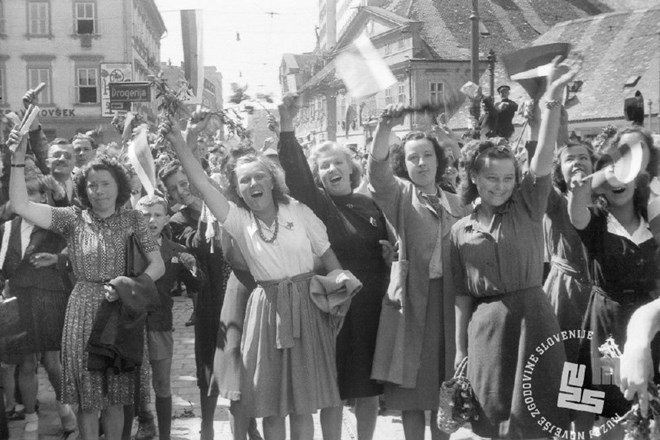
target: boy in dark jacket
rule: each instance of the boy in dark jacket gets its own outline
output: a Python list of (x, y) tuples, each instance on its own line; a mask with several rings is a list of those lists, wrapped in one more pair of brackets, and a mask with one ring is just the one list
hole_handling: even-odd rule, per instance
[[(149, 357), (152, 369), (153, 385), (156, 397), (155, 405), (158, 422), (159, 440), (170, 440), (172, 408), (170, 377), (173, 354), (173, 318), (172, 311), (173, 303), (170, 293), (176, 281), (183, 281), (188, 289), (200, 290), (205, 282), (205, 276), (191, 254), (187, 253), (184, 247), (163, 236), (162, 231), (169, 221), (167, 201), (160, 196), (144, 196), (137, 202), (136, 209), (144, 215), (153, 236), (159, 244), (162, 258), (165, 263), (165, 274), (156, 282), (161, 304), (159, 310), (147, 316), (147, 332)], [(154, 428), (153, 417), (147, 408), (141, 408), (139, 418), (140, 426), (136, 438), (148, 439), (154, 436)]]

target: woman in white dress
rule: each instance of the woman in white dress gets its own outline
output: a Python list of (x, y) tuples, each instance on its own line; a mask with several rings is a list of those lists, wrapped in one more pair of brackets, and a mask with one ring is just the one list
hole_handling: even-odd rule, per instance
[(201, 193), (208, 207), (224, 228), (235, 240), (246, 259), (251, 273), (259, 285), (252, 293), (247, 306), (241, 349), (244, 371), (241, 387), (241, 401), (250, 417), (263, 418), (265, 440), (285, 438), (285, 417), (290, 416), (291, 439), (313, 439), (312, 414), (320, 409), (341, 406), (336, 375), (334, 344), (335, 330), (328, 314), (322, 312), (312, 301), (309, 294), (309, 286), (314, 266), (314, 257), (318, 257), (327, 272), (342, 268), (330, 247), (325, 226), (308, 207), (288, 197), (283, 172), (279, 166), (259, 155), (250, 155), (240, 158), (230, 179), (230, 188), (237, 196), (238, 203), (230, 202), (208, 179), (174, 123), (166, 122), (160, 128), (174, 147), (190, 180)]

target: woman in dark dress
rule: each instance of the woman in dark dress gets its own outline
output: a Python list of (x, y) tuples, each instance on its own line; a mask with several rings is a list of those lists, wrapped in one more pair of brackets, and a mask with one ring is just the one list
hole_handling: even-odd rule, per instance
[[(580, 363), (587, 365), (587, 380), (591, 382), (590, 387), (605, 391), (605, 403), (601, 415), (608, 418), (624, 415), (630, 408), (632, 402), (627, 401), (616, 385), (599, 385), (607, 382), (592, 376), (592, 359), (601, 358), (598, 349), (610, 335), (620, 348), (626, 343), (626, 325), (635, 310), (652, 300), (651, 292), (655, 289), (655, 280), (658, 275), (657, 263), (655, 257), (657, 246), (647, 220), (647, 205), (650, 191), (649, 184), (651, 178), (656, 174), (657, 154), (651, 137), (639, 128), (621, 131), (604, 151), (605, 155), (595, 166), (600, 170), (610, 163), (607, 155), (624, 143), (630, 146), (640, 143), (650, 152), (648, 165), (638, 177), (630, 183), (614, 186), (607, 181), (593, 190), (601, 202), (592, 207), (592, 190), (590, 184), (582, 182), (583, 173), (577, 173), (571, 178), (569, 202), (569, 215), (586, 250), (588, 273), (592, 286), (584, 327), (593, 333), (593, 337), (583, 341), (580, 351)], [(652, 347), (655, 369), (655, 381), (659, 380), (660, 376), (657, 371), (660, 340), (654, 340)]]
[[(293, 131), (293, 120), (296, 110), (294, 99), (285, 98), (285, 102), (280, 107), (281, 130), (279, 148), (279, 160), (286, 173), (286, 178), (292, 197), (308, 205), (327, 227), (330, 243), (343, 267), (351, 271), (363, 284), (363, 289), (353, 300), (336, 342), (336, 359), (340, 395), (342, 399), (355, 399), (358, 435), (358, 440), (369, 440), (373, 437), (378, 411), (378, 397), (383, 391), (382, 385), (370, 379), (382, 299), (388, 286), (389, 272), (382, 255), (381, 241), (388, 239), (384, 216), (372, 199), (353, 191), (360, 183), (360, 167), (352, 161), (350, 153), (336, 144), (328, 142), (314, 148), (310, 154), (309, 165)], [(341, 426), (341, 408), (333, 408), (322, 413), (322, 418), (332, 426)]]
[[(541, 102), (541, 121), (538, 147), (530, 162), (528, 173), (519, 179), (517, 159), (509, 148), (487, 141), (465, 146), (465, 168), (460, 191), (464, 203), (473, 203), (478, 196), (481, 200), (472, 214), (457, 222), (451, 229), (451, 258), (456, 285), (456, 364), (468, 355), (468, 376), (480, 405), (479, 418), (471, 423), (474, 433), (482, 437), (523, 439), (544, 438), (564, 434), (545, 430), (532, 410), (536, 410), (551, 424), (565, 432), (568, 427), (568, 411), (558, 407), (557, 401), (565, 358), (563, 344), (551, 338), (561, 332), (550, 303), (542, 288), (543, 250), (543, 217), (551, 187), (552, 158), (559, 126), (560, 101), (565, 86), (578, 71), (569, 65), (558, 65), (555, 59), (555, 65), (548, 77), (546, 94)], [(543, 350), (538, 349), (549, 338), (553, 347)]]

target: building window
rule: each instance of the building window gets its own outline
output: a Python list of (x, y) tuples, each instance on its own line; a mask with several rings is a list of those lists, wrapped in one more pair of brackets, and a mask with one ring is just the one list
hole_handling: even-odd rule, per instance
[(391, 94), (392, 89), (391, 88), (387, 88), (384, 92), (385, 96), (385, 104), (388, 105), (393, 104), (393, 100)]
[(50, 30), (49, 15), (49, 2), (40, 1), (42, 2), (32, 1), (28, 3), (28, 33), (33, 36), (43, 36), (48, 35)]
[(398, 89), (398, 103), (406, 103), (405, 83), (404, 80), (400, 80), (397, 85)]
[(75, 5), (75, 11), (76, 33), (79, 34), (94, 34), (94, 28), (95, 3), (91, 2), (76, 2)]
[(40, 83), (45, 83), (46, 86), (37, 97), (34, 102), (51, 103), (51, 89), (50, 72), (50, 68), (28, 68), (28, 89), (33, 89), (37, 87)]
[(440, 82), (431, 82), (429, 90), (431, 96), (429, 96), (431, 104), (435, 105), (439, 105), (444, 104), (445, 100), (444, 99), (444, 83)]
[(98, 103), (97, 82), (97, 69), (93, 68), (77, 68), (77, 81), (76, 86), (78, 91), (77, 96), (77, 102), (83, 104), (94, 103)]

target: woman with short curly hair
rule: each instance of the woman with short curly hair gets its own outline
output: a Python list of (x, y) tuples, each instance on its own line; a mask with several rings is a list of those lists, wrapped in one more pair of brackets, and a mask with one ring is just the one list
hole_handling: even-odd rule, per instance
[(78, 418), (81, 437), (85, 439), (98, 439), (98, 412), (103, 411), (105, 437), (109, 440), (119, 440), (122, 434), (124, 406), (134, 404), (135, 372), (88, 371), (89, 353), (86, 348), (97, 313), (105, 301), (118, 301), (119, 297), (114, 285), (125, 282), (126, 243), (133, 232), (142, 245), (148, 264), (144, 272), (151, 280), (157, 280), (164, 272), (164, 264), (157, 246), (149, 231), (143, 216), (137, 211), (122, 208), (130, 195), (130, 186), (123, 167), (114, 159), (101, 157), (89, 164), (76, 178), (76, 188), (83, 207), (54, 208), (44, 204), (29, 201), (23, 172), (26, 139), (22, 140), (15, 131), (10, 136), (20, 145), (13, 157), (10, 181), (10, 199), (15, 212), (39, 227), (60, 233), (67, 241), (69, 259), (77, 282), (68, 301), (62, 340), (63, 370), (63, 402), (78, 405)]
[(190, 180), (202, 195), (209, 209), (235, 241), (258, 285), (251, 294), (247, 304), (241, 345), (242, 373), (240, 401), (248, 417), (263, 418), (264, 438), (277, 440), (286, 438), (285, 416), (289, 416), (292, 440), (312, 439), (314, 428), (312, 414), (320, 409), (340, 406), (336, 380), (334, 345), (335, 336), (331, 317), (311, 300), (310, 287), (316, 256), (328, 273), (342, 269), (329, 243), (325, 227), (309, 208), (287, 196), (282, 172), (278, 165), (258, 154), (240, 157), (230, 175), (230, 188), (240, 200), (234, 204), (208, 180), (177, 127), (171, 120), (161, 124), (161, 131), (172, 144)]

